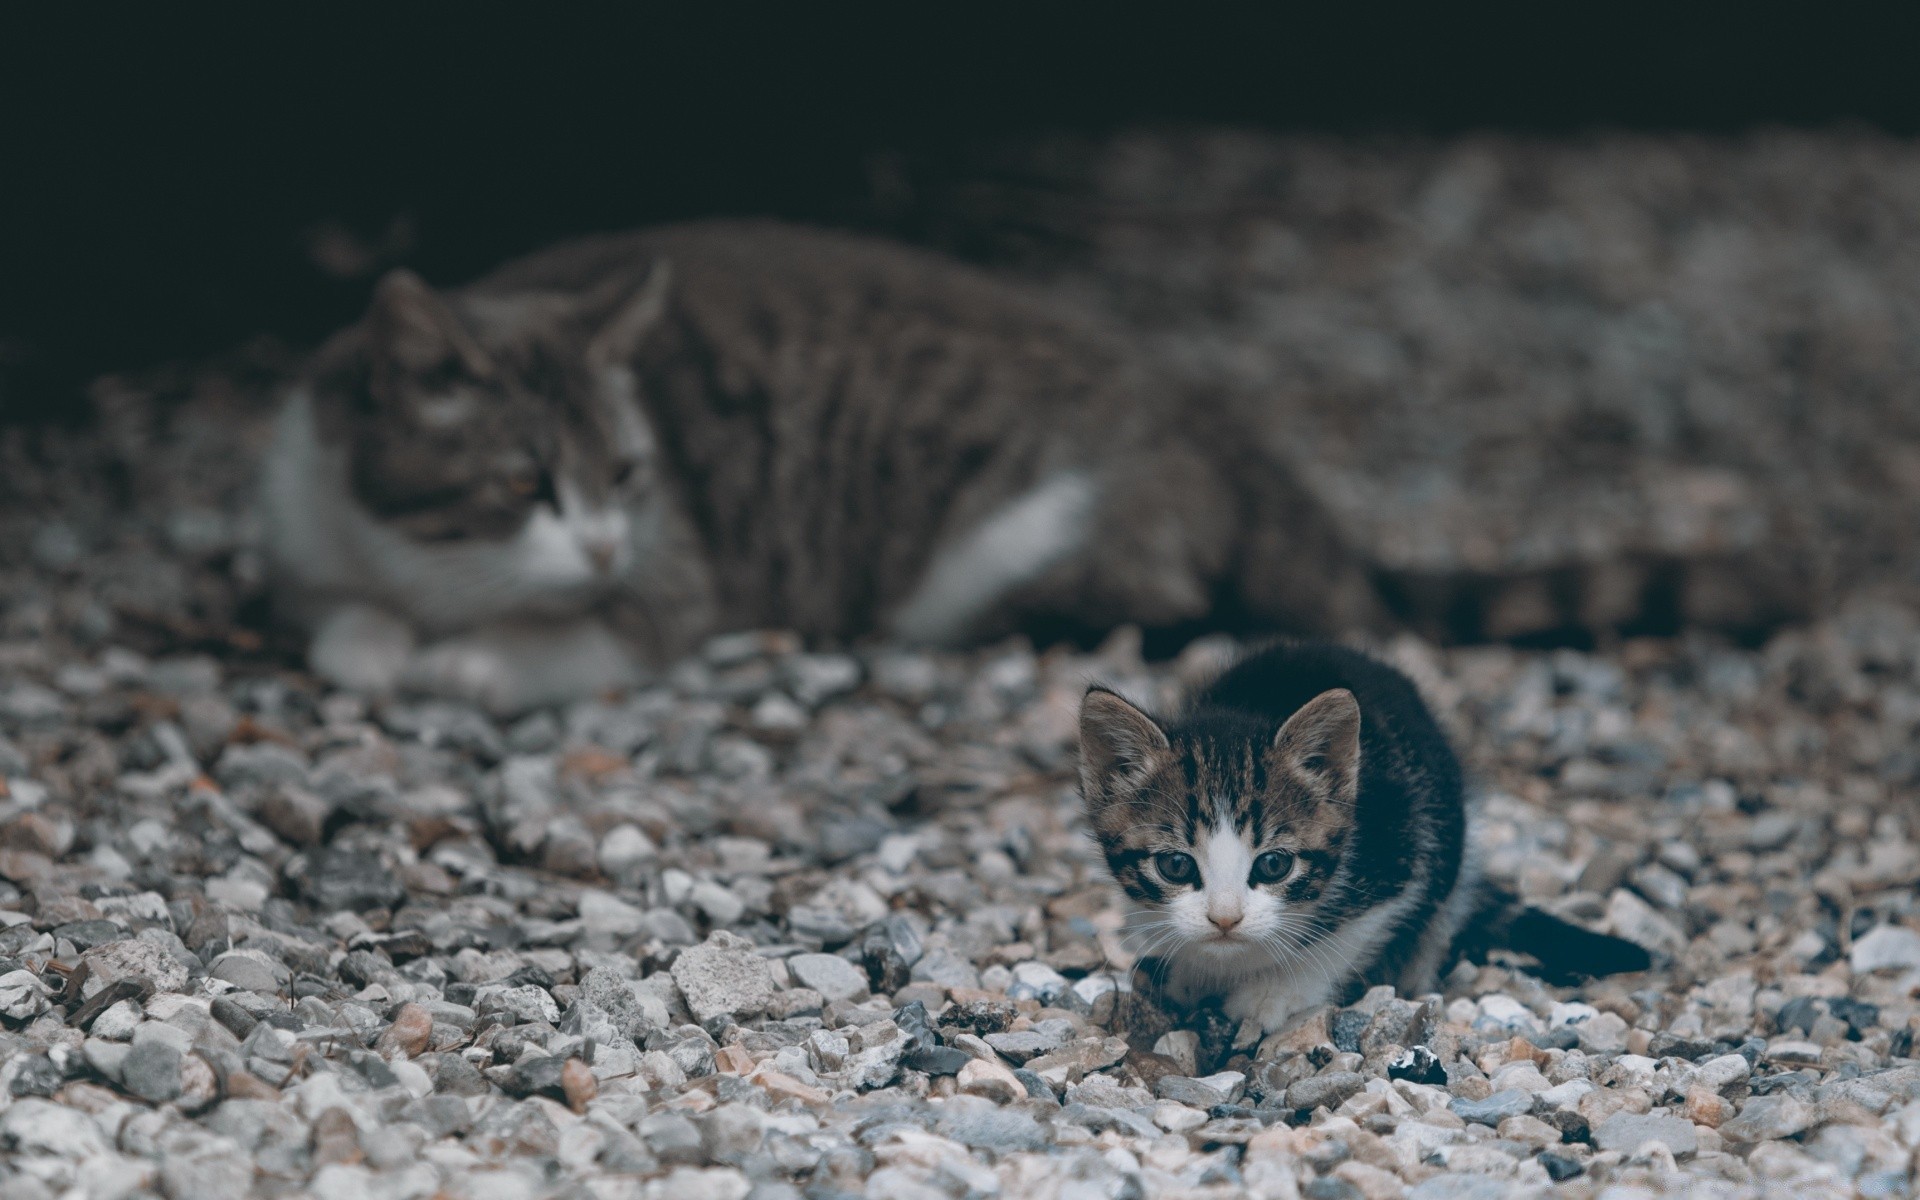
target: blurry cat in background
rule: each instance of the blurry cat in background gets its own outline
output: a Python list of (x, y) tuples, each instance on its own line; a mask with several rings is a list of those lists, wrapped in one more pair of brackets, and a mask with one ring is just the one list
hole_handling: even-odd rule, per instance
[(834, 641), (880, 632), (919, 642), (954, 643), (1003, 633), (1035, 620), (1095, 630), (1128, 621), (1158, 627), (1203, 619), (1222, 601), (1280, 628), (1329, 629), (1372, 624), (1376, 597), (1324, 516), (1278, 465), (1253, 455), (1208, 400), (1173, 387), (1118, 335), (1052, 301), (954, 262), (880, 241), (766, 222), (709, 222), (571, 242), (508, 265), (465, 289), (441, 294), (404, 271), (382, 281), (366, 318), (325, 345), (288, 401), (265, 471), (265, 505), (279, 611), (309, 631), (312, 669), (339, 685), (375, 693), (403, 689), (467, 697), (504, 712), (626, 685), (718, 630), (778, 626)]

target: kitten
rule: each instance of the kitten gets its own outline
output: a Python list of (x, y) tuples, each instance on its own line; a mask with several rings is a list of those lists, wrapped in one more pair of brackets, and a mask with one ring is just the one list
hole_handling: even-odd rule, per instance
[(1239, 608), (1282, 628), (1367, 626), (1376, 611), (1371, 583), (1306, 493), (1223, 424), (1219, 405), (1164, 380), (1122, 336), (1050, 299), (936, 256), (869, 239), (764, 222), (709, 222), (584, 240), (526, 257), (457, 292), (439, 293), (405, 272), (382, 282), (366, 319), (325, 346), (290, 400), (266, 472), (266, 517), (283, 612), (312, 631), (311, 666), (337, 683), (374, 692), (406, 687), (471, 696), (503, 710), (621, 685), (722, 629), (779, 626), (833, 641), (884, 631), (915, 642), (965, 642), (1044, 620), (1086, 629), (1199, 621), (1248, 579), (1258, 594), (1236, 598)]
[(1277, 644), (1240, 662), (1197, 696), (1182, 719), (1162, 724), (1113, 692), (1095, 688), (1084, 699), (1080, 720), (1082, 793), (1091, 825), (1115, 880), (1140, 908), (1130, 926), (1144, 954), (1155, 959), (1167, 1001), (1184, 1008), (1218, 998), (1227, 1016), (1274, 1032), (1312, 1008), (1346, 998), (1365, 985), (1391, 983), (1405, 996), (1431, 991), (1457, 942), (1491, 924), (1555, 976), (1639, 970), (1651, 965), (1647, 952), (1632, 943), (1582, 930), (1534, 909), (1514, 914), (1512, 901), (1484, 887), (1471, 869), (1461, 767), (1409, 679), (1362, 653), (1326, 643)]

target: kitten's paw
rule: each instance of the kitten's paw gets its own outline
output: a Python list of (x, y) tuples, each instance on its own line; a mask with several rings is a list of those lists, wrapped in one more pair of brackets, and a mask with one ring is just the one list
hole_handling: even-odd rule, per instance
[(309, 647), (308, 666), (317, 675), (337, 687), (366, 694), (385, 694), (393, 691), (413, 651), (416, 639), (407, 625), (387, 613), (365, 606), (355, 605), (336, 610), (321, 623)]
[(1270, 982), (1253, 982), (1239, 986), (1222, 999), (1222, 1008), (1227, 1016), (1238, 1022), (1253, 1022), (1264, 1033), (1278, 1032), (1289, 1024), (1299, 1012), (1298, 998), (1282, 985)]
[(477, 642), (453, 640), (439, 643), (427, 648), (407, 663), (402, 681), (408, 690), (445, 698), (467, 701), (495, 714), (508, 715), (524, 707), (517, 672), (508, 657), (494, 648)]

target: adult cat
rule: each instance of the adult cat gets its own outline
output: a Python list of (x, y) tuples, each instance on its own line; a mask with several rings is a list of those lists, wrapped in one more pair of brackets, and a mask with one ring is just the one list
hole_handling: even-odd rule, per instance
[(836, 641), (878, 631), (922, 642), (957, 643), (1044, 620), (1086, 628), (1203, 619), (1223, 597), (1275, 626), (1320, 629), (1369, 623), (1376, 598), (1320, 512), (1278, 467), (1253, 455), (1209, 400), (1174, 387), (1119, 335), (1056, 301), (931, 254), (871, 239), (767, 222), (707, 222), (573, 242), (515, 261), (466, 288), (440, 294), (404, 271), (382, 280), (366, 319), (330, 340), (290, 397), (265, 475), (269, 541), (282, 611), (311, 631), (310, 665), (344, 687), (457, 693), (505, 711), (625, 684), (719, 629), (777, 626)]

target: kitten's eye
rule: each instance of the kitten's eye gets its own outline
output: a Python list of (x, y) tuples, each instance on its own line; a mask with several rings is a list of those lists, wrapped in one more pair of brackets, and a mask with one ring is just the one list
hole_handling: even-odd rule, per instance
[(611, 478), (615, 487), (625, 487), (637, 485), (644, 479), (644, 464), (636, 461), (629, 461), (617, 465)]
[(1156, 870), (1169, 883), (1180, 884), (1191, 883), (1197, 874), (1197, 866), (1192, 856), (1182, 853), (1162, 853), (1156, 855), (1154, 859)]
[(1307, 755), (1300, 759), (1298, 765), (1301, 769), (1311, 773), (1319, 773), (1325, 769), (1328, 761), (1325, 755), (1315, 753)]
[(1270, 851), (1260, 854), (1254, 861), (1250, 880), (1256, 884), (1269, 884), (1278, 882), (1286, 877), (1292, 870), (1295, 860), (1293, 855), (1284, 851)]

